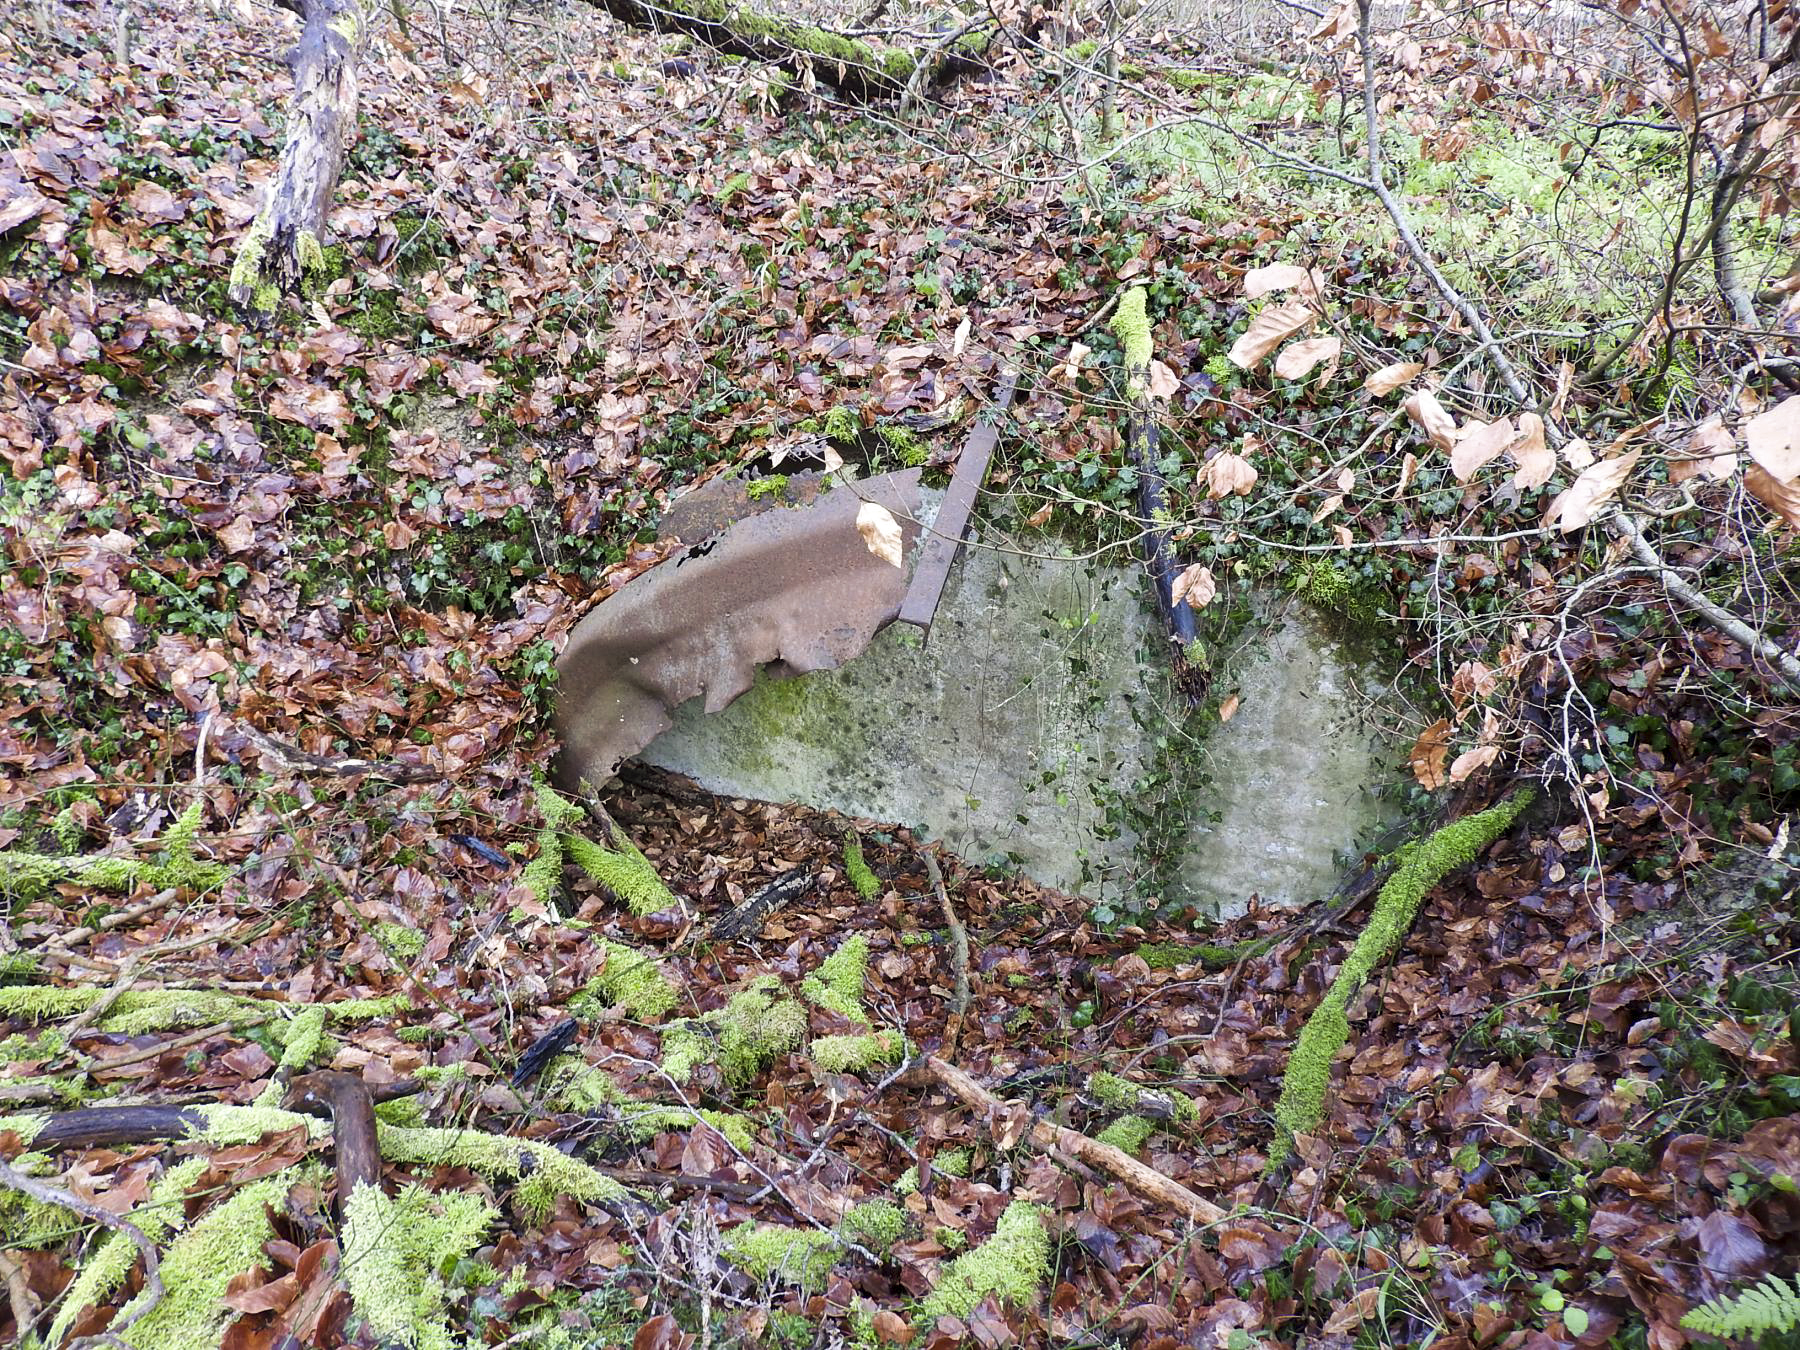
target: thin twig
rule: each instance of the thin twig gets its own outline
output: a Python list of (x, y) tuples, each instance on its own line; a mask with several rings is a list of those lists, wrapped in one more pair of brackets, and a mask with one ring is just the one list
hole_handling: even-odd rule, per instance
[(970, 957), (967, 933), (950, 900), (940, 868), (932, 851), (927, 849), (922, 854), (926, 869), (937, 896), (951, 936), (954, 967), (954, 988), (942, 1053), (947, 1058), (954, 1057), (971, 998), (969, 969)]

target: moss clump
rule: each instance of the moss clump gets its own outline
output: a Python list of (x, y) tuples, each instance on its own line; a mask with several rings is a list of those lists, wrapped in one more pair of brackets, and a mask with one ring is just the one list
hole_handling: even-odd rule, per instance
[(0, 1115), (0, 1134), (10, 1133), (16, 1135), (26, 1147), (30, 1145), (49, 1119), (49, 1112), (38, 1111)]
[[(17, 1249), (38, 1250), (59, 1246), (86, 1222), (62, 1207), (42, 1202), (9, 1188), (0, 1189), (0, 1246)], [(53, 1159), (46, 1153), (26, 1152), (14, 1159), (10, 1165), (21, 1175), (41, 1179), (55, 1175), (56, 1170)]]
[(867, 1069), (878, 1064), (894, 1064), (900, 1062), (905, 1053), (905, 1041), (897, 1033), (886, 1030), (874, 1033), (817, 1037), (812, 1042), (807, 1053), (819, 1067), (829, 1072), (839, 1073)]
[(343, 1272), (356, 1309), (382, 1344), (403, 1346), (413, 1350), (452, 1350), (457, 1343), (445, 1321), (445, 1287), (438, 1274), (474, 1250), (499, 1215), (487, 1201), (474, 1193), (452, 1190), (430, 1195), (415, 1184), (391, 1199), (376, 1185), (358, 1185), (344, 1206)]
[(696, 1068), (713, 1058), (713, 1041), (694, 1021), (685, 1019), (664, 1027), (661, 1047), (663, 1071), (674, 1084), (684, 1086), (690, 1082)]
[[(140, 1257), (129, 1237), (117, 1232), (109, 1233), (95, 1248), (64, 1295), (45, 1345), (61, 1345), (78, 1315), (87, 1308), (97, 1306), (122, 1285)], [(156, 1182), (147, 1200), (128, 1215), (131, 1222), (159, 1247), (186, 1224), (185, 1196), (209, 1166), (209, 1159), (199, 1155), (174, 1165)]]
[(922, 440), (908, 428), (895, 424), (883, 424), (876, 429), (885, 449), (904, 467), (911, 468), (923, 466), (929, 458), (928, 448)]
[(492, 1180), (501, 1179), (519, 1181), (514, 1197), (523, 1213), (535, 1224), (547, 1219), (558, 1197), (567, 1196), (581, 1203), (615, 1203), (630, 1198), (625, 1187), (591, 1167), (539, 1141), (453, 1128), (418, 1128), (378, 1125), (378, 1136), (383, 1158), (408, 1165), (466, 1167)]
[(226, 1146), (257, 1142), (269, 1134), (304, 1126), (311, 1139), (323, 1138), (331, 1132), (331, 1124), (327, 1119), (262, 1105), (240, 1106), (210, 1102), (190, 1108), (199, 1116), (201, 1123), (190, 1137), (200, 1137), (215, 1145)]
[(1110, 325), (1121, 346), (1129, 393), (1135, 398), (1142, 390), (1153, 354), (1151, 327), (1146, 312), (1146, 288), (1135, 285), (1122, 294)]
[(846, 1239), (870, 1250), (884, 1258), (905, 1233), (906, 1223), (904, 1212), (889, 1201), (870, 1201), (852, 1207), (842, 1219), (839, 1230)]
[(857, 410), (845, 404), (839, 404), (827, 411), (823, 424), (824, 435), (829, 439), (839, 443), (845, 443), (855, 440), (861, 433), (861, 419)]
[(859, 836), (853, 830), (845, 834), (844, 849), (844, 861), (846, 877), (859, 896), (866, 900), (873, 900), (880, 892), (880, 882), (865, 860)]
[(716, 1130), (741, 1153), (749, 1154), (754, 1146), (754, 1136), (749, 1122), (740, 1116), (718, 1110), (652, 1103), (631, 1103), (620, 1111), (626, 1135), (634, 1142), (641, 1143), (663, 1132), (690, 1130), (698, 1123), (705, 1123)]
[(327, 1015), (326, 1005), (305, 1006), (287, 1025), (282, 1054), (278, 1067), (281, 1072), (270, 1080), (256, 1100), (255, 1106), (275, 1107), (283, 1092), (285, 1080), (306, 1070), (318, 1056), (326, 1041), (324, 1031)]
[(589, 1064), (577, 1054), (567, 1053), (555, 1057), (543, 1073), (543, 1080), (548, 1098), (558, 1109), (576, 1112), (593, 1113), (626, 1101), (625, 1095), (610, 1074)]
[[(219, 1344), (224, 1325), (234, 1315), (223, 1301), (230, 1281), (245, 1270), (269, 1266), (262, 1245), (274, 1236), (267, 1210), (284, 1205), (290, 1187), (312, 1168), (295, 1167), (243, 1187), (206, 1214), (177, 1239), (161, 1259), (160, 1272), (165, 1296), (130, 1328), (130, 1343), (138, 1350), (191, 1350), (198, 1346)], [(121, 1316), (130, 1315), (144, 1294), (121, 1310)]]
[(866, 1025), (870, 1022), (861, 1002), (865, 983), (870, 944), (865, 936), (857, 934), (846, 940), (814, 972), (802, 981), (801, 993), (809, 1001), (838, 1013), (851, 1021)]
[(1287, 583), (1291, 591), (1323, 614), (1348, 621), (1355, 628), (1368, 628), (1381, 621), (1382, 613), (1378, 599), (1333, 561), (1321, 558), (1300, 562), (1289, 575)]
[(252, 222), (240, 241), (229, 279), (230, 292), (236, 302), (243, 304), (247, 298), (249, 308), (260, 315), (271, 315), (279, 302), (279, 291), (265, 276), (264, 256), (272, 236), (272, 224), (266, 207)]
[(622, 1008), (641, 1021), (652, 1021), (669, 1011), (677, 1001), (677, 992), (654, 959), (624, 944), (608, 939), (599, 939), (606, 950), (606, 962), (600, 973), (591, 980), (572, 1009), (583, 1016), (582, 998)]
[(1135, 952), (1153, 970), (1167, 970), (1197, 963), (1211, 970), (1227, 968), (1241, 961), (1251, 959), (1270, 949), (1277, 939), (1273, 935), (1230, 945), (1173, 941), (1140, 944)]
[(1042, 1208), (1023, 1201), (1013, 1201), (1002, 1215), (993, 1236), (979, 1247), (954, 1260), (943, 1272), (938, 1284), (922, 1304), (922, 1313), (931, 1319), (947, 1315), (964, 1317), (990, 1294), (1015, 1307), (1032, 1301), (1049, 1274), (1050, 1241)]
[(1125, 1115), (1116, 1120), (1095, 1136), (1097, 1141), (1120, 1149), (1128, 1154), (1135, 1155), (1141, 1152), (1156, 1129), (1156, 1122), (1136, 1115)]
[[(956, 1177), (968, 1177), (973, 1161), (973, 1152), (967, 1146), (940, 1151), (931, 1159), (931, 1167), (934, 1172)], [(917, 1192), (919, 1185), (919, 1172), (916, 1164), (907, 1168), (896, 1181), (894, 1187), (895, 1192), (903, 1196)]]
[(1127, 1079), (1102, 1071), (1089, 1076), (1087, 1094), (1103, 1106), (1122, 1111), (1135, 1111), (1143, 1109), (1145, 1096), (1154, 1101), (1166, 1103), (1171, 1114), (1176, 1120), (1193, 1121), (1199, 1120), (1199, 1108), (1183, 1094), (1146, 1088)]
[(839, 1258), (841, 1249), (836, 1237), (825, 1231), (746, 1223), (727, 1231), (723, 1236), (722, 1252), (726, 1259), (755, 1278), (812, 1288), (821, 1287)]
[(194, 857), (194, 847), (203, 814), (203, 804), (197, 800), (185, 809), (158, 841), (160, 853), (156, 860), (100, 856), (59, 856), (20, 851), (0, 851), (0, 895), (14, 895), (28, 899), (41, 895), (54, 885), (68, 884), (101, 891), (129, 892), (141, 884), (156, 889), (210, 890), (222, 884), (226, 869), (217, 864), (201, 862)]
[(580, 835), (569, 835), (565, 841), (567, 854), (590, 878), (608, 890), (636, 915), (644, 916), (677, 907), (678, 901), (643, 853), (621, 835), (617, 840), (619, 848), (608, 850)]
[(397, 959), (416, 960), (422, 953), (426, 940), (424, 934), (411, 926), (399, 923), (381, 923), (376, 930), (376, 941), (389, 956)]
[(1408, 845), (1398, 853), (1396, 867), (1379, 892), (1369, 920), (1320, 1003), (1300, 1033), (1292, 1050), (1276, 1109), (1276, 1136), (1271, 1146), (1269, 1168), (1274, 1168), (1290, 1154), (1295, 1134), (1311, 1132), (1323, 1121), (1332, 1061), (1349, 1036), (1348, 1003), (1369, 975), (1399, 947), (1426, 895), (1447, 873), (1474, 860), (1480, 851), (1507, 829), (1533, 798), (1531, 790), (1522, 790), (1494, 807), (1443, 826), (1423, 840)]
[(737, 1084), (748, 1081), (779, 1056), (798, 1047), (807, 1035), (807, 1016), (798, 1003), (782, 994), (779, 981), (771, 975), (757, 978), (748, 988), (733, 997), (717, 1017), (721, 1031), (719, 1061), (727, 1079)]

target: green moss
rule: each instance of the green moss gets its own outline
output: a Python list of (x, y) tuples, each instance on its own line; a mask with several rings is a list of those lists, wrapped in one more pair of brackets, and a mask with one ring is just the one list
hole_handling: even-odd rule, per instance
[(155, 889), (211, 890), (222, 884), (226, 870), (220, 865), (197, 861), (193, 852), (204, 808), (198, 800), (185, 809), (158, 841), (159, 856), (153, 860), (119, 857), (61, 856), (19, 851), (0, 851), (0, 895), (9, 894), (28, 899), (44, 894), (50, 887), (67, 884), (100, 891), (129, 892), (141, 884)]
[(905, 1041), (897, 1033), (885, 1030), (873, 1033), (816, 1037), (811, 1044), (807, 1053), (821, 1069), (836, 1073), (864, 1070), (879, 1064), (897, 1064), (905, 1057)]
[(710, 1125), (740, 1152), (747, 1154), (754, 1148), (754, 1134), (750, 1124), (741, 1116), (717, 1110), (656, 1103), (634, 1103), (622, 1107), (619, 1115), (627, 1137), (637, 1143), (645, 1142), (659, 1133), (691, 1130), (698, 1122)]
[(1153, 354), (1153, 340), (1146, 308), (1147, 290), (1141, 286), (1133, 286), (1122, 294), (1110, 325), (1122, 348), (1122, 357), (1129, 390), (1134, 397), (1142, 390)]
[(1359, 584), (1337, 564), (1327, 559), (1321, 558), (1299, 562), (1289, 574), (1287, 584), (1293, 592), (1323, 614), (1348, 620), (1353, 626), (1368, 627), (1380, 621), (1382, 614), (1379, 598), (1365, 586)]
[(593, 1113), (625, 1101), (625, 1095), (610, 1074), (589, 1064), (577, 1054), (566, 1053), (556, 1057), (545, 1069), (542, 1079), (548, 1098), (558, 1109), (577, 1112)]
[(49, 1112), (40, 1111), (0, 1115), (0, 1134), (11, 1133), (17, 1136), (26, 1146), (30, 1145), (49, 1118)]
[(880, 882), (865, 860), (859, 836), (853, 830), (846, 833), (844, 844), (844, 863), (846, 876), (859, 896), (866, 900), (872, 900), (880, 894)]
[(327, 1013), (325, 1005), (307, 1005), (287, 1023), (283, 1045), (283, 1052), (277, 1067), (285, 1072), (271, 1079), (255, 1101), (257, 1106), (275, 1106), (284, 1091), (284, 1080), (307, 1069), (319, 1055), (326, 1042), (324, 1031)]
[(788, 475), (776, 474), (760, 478), (747, 484), (745, 490), (748, 500), (755, 501), (767, 498), (778, 498), (786, 491), (788, 484)]
[(889, 1201), (869, 1201), (852, 1207), (840, 1222), (840, 1231), (845, 1238), (885, 1258), (892, 1248), (904, 1236), (906, 1225), (905, 1212)]
[(1480, 851), (1507, 829), (1533, 798), (1531, 790), (1521, 790), (1500, 804), (1444, 826), (1398, 852), (1396, 867), (1380, 890), (1368, 922), (1314, 1013), (1303, 1028), (1292, 1050), (1276, 1110), (1276, 1135), (1270, 1150), (1270, 1169), (1280, 1164), (1291, 1153), (1294, 1135), (1314, 1130), (1323, 1122), (1332, 1062), (1349, 1037), (1348, 1008), (1351, 999), (1371, 973), (1400, 946), (1427, 894), (1447, 873), (1474, 860)]
[(426, 943), (425, 935), (417, 929), (405, 924), (390, 922), (378, 924), (375, 935), (378, 943), (389, 956), (407, 960), (416, 960), (422, 952)]
[(895, 424), (883, 424), (877, 428), (877, 433), (886, 448), (903, 467), (912, 468), (924, 465), (929, 457), (928, 447), (916, 434), (906, 427)]
[[(660, 967), (652, 958), (622, 943), (602, 938), (607, 955), (605, 966), (586, 986), (585, 998), (623, 1009), (641, 1021), (652, 1021), (669, 1011), (677, 1003), (677, 992)], [(584, 1014), (579, 997), (572, 1009), (578, 1016)]]
[(825, 1231), (746, 1223), (727, 1231), (723, 1236), (722, 1253), (727, 1260), (755, 1278), (811, 1288), (821, 1288), (841, 1254), (840, 1245), (832, 1234)]
[[(85, 1221), (60, 1206), (41, 1202), (11, 1188), (0, 1188), (0, 1248), (41, 1250), (59, 1246), (84, 1226)], [(27, 1151), (11, 1161), (10, 1165), (21, 1175), (41, 1180), (55, 1176), (58, 1170), (49, 1154)]]
[(861, 432), (861, 419), (857, 410), (846, 404), (838, 404), (826, 412), (823, 425), (825, 436), (832, 441), (843, 443), (853, 441), (859, 437)]
[(920, 1308), (928, 1319), (948, 1315), (964, 1317), (991, 1294), (1003, 1303), (1021, 1307), (1033, 1301), (1049, 1273), (1050, 1241), (1042, 1208), (1023, 1201), (1013, 1201), (1002, 1215), (993, 1236), (985, 1243), (951, 1262), (943, 1271), (936, 1286)]
[(616, 1203), (629, 1198), (629, 1192), (619, 1183), (583, 1163), (540, 1141), (454, 1128), (417, 1128), (377, 1125), (382, 1156), (391, 1161), (416, 1166), (466, 1167), (492, 1180), (518, 1181), (514, 1200), (534, 1224), (547, 1219), (557, 1199), (564, 1195), (584, 1204)]
[(851, 1021), (867, 1025), (869, 1019), (861, 1004), (869, 956), (869, 943), (866, 936), (857, 933), (845, 941), (810, 975), (802, 981), (801, 994), (809, 1001), (838, 1013)]
[(636, 915), (645, 916), (676, 907), (678, 902), (645, 856), (631, 842), (620, 837), (618, 850), (604, 849), (583, 836), (570, 834), (565, 838), (564, 845), (568, 855), (589, 877), (604, 887), (627, 906)]
[[(61, 1345), (79, 1313), (88, 1308), (98, 1306), (123, 1285), (140, 1258), (136, 1247), (125, 1234), (113, 1232), (105, 1236), (82, 1265), (79, 1273), (65, 1293), (45, 1345)], [(159, 1248), (186, 1224), (185, 1196), (210, 1166), (208, 1157), (198, 1156), (184, 1160), (167, 1170), (153, 1187), (148, 1198), (129, 1213), (129, 1220)]]
[(380, 1343), (418, 1350), (451, 1350), (458, 1344), (445, 1321), (446, 1290), (439, 1273), (474, 1251), (499, 1215), (486, 1200), (471, 1192), (448, 1190), (431, 1196), (415, 1184), (391, 1199), (376, 1185), (359, 1185), (345, 1203), (342, 1270), (356, 1309)]
[(1147, 1093), (1152, 1100), (1166, 1103), (1173, 1117), (1178, 1120), (1193, 1121), (1199, 1119), (1199, 1110), (1189, 1098), (1177, 1092), (1167, 1092), (1146, 1087), (1115, 1075), (1102, 1071), (1090, 1076), (1087, 1086), (1088, 1095), (1103, 1106), (1119, 1111), (1135, 1111), (1143, 1108), (1143, 1100)]
[(719, 1061), (727, 1079), (735, 1083), (747, 1082), (779, 1056), (798, 1047), (807, 1035), (807, 1016), (798, 1003), (782, 994), (778, 979), (764, 975), (731, 999), (717, 1018), (721, 1030)]
[(1141, 1152), (1157, 1127), (1155, 1122), (1140, 1116), (1128, 1114), (1117, 1119), (1095, 1136), (1096, 1141), (1114, 1146), (1134, 1156)]
[(193, 1133), (215, 1145), (228, 1146), (257, 1142), (269, 1134), (304, 1126), (311, 1139), (323, 1138), (331, 1132), (331, 1122), (322, 1118), (261, 1105), (242, 1106), (218, 1103), (200, 1104), (192, 1108), (200, 1117), (203, 1124)]
[(663, 1070), (674, 1083), (684, 1086), (691, 1081), (694, 1070), (712, 1059), (714, 1047), (713, 1039), (692, 1021), (684, 1019), (664, 1027), (661, 1048)]
[(260, 314), (272, 314), (279, 301), (279, 293), (271, 282), (265, 279), (264, 255), (272, 235), (272, 225), (266, 208), (253, 221), (241, 238), (229, 278), (230, 293), (238, 303), (243, 303), (247, 297), (250, 308)]
[[(973, 1161), (973, 1152), (967, 1146), (940, 1151), (931, 1159), (933, 1172), (955, 1177), (968, 1177)], [(908, 1167), (895, 1182), (894, 1191), (903, 1196), (912, 1194), (918, 1190), (919, 1176), (917, 1164)]]
[[(223, 1302), (230, 1280), (251, 1268), (267, 1268), (270, 1262), (262, 1247), (274, 1234), (267, 1211), (284, 1207), (289, 1189), (311, 1168), (290, 1168), (241, 1188), (193, 1224), (163, 1255), (159, 1272), (164, 1288), (163, 1298), (129, 1329), (130, 1342), (136, 1350), (192, 1350), (197, 1346), (217, 1345), (226, 1322), (235, 1315)], [(141, 1294), (120, 1312), (128, 1316), (146, 1296)]]

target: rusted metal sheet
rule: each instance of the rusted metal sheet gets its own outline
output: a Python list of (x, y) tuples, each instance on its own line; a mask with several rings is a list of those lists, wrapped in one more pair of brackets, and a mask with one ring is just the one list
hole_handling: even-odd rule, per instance
[(947, 493), (928, 535), (920, 546), (911, 581), (899, 611), (898, 621), (912, 624), (928, 633), (965, 533), (998, 438), (1000, 418), (1010, 406), (1016, 386), (1017, 372), (1007, 369), (1002, 372), (994, 403), (996, 416), (979, 423), (971, 433), (958, 460)]

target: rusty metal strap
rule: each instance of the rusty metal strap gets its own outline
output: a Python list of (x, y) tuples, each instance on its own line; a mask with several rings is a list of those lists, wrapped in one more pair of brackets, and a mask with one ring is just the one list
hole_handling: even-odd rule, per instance
[(982, 421), (973, 429), (959, 457), (950, 484), (932, 527), (921, 542), (913, 574), (897, 617), (899, 622), (912, 624), (928, 634), (954, 561), (962, 543), (999, 434), (999, 419), (1010, 407), (1017, 383), (1017, 372), (1009, 368), (1003, 370), (994, 400), (995, 417)]

